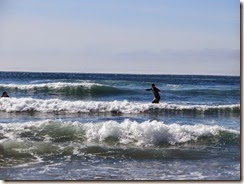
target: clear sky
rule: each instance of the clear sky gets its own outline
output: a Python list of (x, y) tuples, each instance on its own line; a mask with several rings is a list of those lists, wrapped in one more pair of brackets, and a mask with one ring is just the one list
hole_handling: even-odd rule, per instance
[(0, 53), (1, 71), (21, 71), (99, 73), (173, 74), (202, 74), (225, 75), (240, 75), (240, 1), (236, 0), (69, 0), (0, 0)]

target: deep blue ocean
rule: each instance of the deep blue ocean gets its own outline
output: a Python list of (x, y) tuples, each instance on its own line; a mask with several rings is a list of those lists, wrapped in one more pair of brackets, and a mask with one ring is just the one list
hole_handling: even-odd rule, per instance
[[(6, 91), (11, 98), (0, 98), (0, 180), (7, 180), (143, 180), (240, 180), (240, 77), (228, 76), (169, 75), (98, 74), (50, 73), (0, 72), (0, 92)], [(152, 82), (160, 91), (161, 100), (159, 104), (152, 104), (153, 96), (152, 92), (144, 90), (150, 88)]]

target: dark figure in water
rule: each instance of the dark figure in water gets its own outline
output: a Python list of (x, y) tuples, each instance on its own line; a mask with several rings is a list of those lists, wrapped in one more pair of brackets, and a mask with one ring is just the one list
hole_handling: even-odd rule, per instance
[(160, 90), (157, 88), (156, 88), (155, 84), (152, 84), (150, 89), (145, 89), (148, 91), (152, 91), (154, 95), (154, 99), (153, 99), (152, 103), (159, 103), (160, 99), (160, 95), (159, 94)]
[(6, 91), (3, 92), (1, 97), (9, 97)]

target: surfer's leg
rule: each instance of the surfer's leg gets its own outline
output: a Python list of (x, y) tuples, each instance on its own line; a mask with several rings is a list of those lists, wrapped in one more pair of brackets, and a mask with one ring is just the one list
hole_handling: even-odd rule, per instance
[(153, 103), (159, 103), (160, 99), (158, 99), (154, 98), (152, 102)]
[(158, 103), (156, 98), (154, 98), (152, 102), (153, 103)]

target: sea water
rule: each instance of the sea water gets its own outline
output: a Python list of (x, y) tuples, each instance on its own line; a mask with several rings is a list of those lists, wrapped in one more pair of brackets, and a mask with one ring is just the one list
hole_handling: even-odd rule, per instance
[[(0, 92), (5, 91), (9, 94), (10, 98), (0, 98), (0, 180), (6, 180), (240, 180), (240, 77), (228, 76), (167, 75), (138, 75), (104, 74), (45, 73), (0, 72)], [(150, 88), (152, 82), (160, 89), (161, 100), (159, 104), (152, 104), (153, 93), (144, 89)]]

